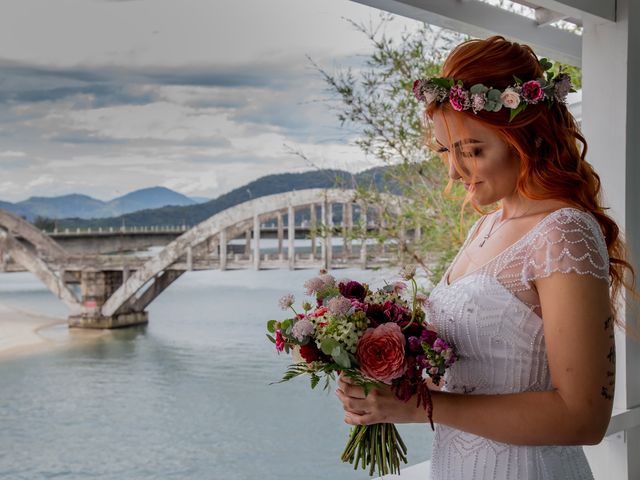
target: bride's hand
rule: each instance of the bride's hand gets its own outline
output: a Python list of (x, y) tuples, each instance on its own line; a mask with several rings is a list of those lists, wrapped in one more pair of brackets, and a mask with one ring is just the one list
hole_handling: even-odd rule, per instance
[(366, 396), (362, 387), (354, 383), (354, 381), (343, 375), (339, 375), (338, 386), (336, 394), (342, 403), (345, 411), (344, 422), (351, 425), (367, 425), (381, 423), (407, 423), (416, 421), (415, 416), (416, 412), (415, 401), (403, 402), (397, 398), (388, 385), (370, 389)]

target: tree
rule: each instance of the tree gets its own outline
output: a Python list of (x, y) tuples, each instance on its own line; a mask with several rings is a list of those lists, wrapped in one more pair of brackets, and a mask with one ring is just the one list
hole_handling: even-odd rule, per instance
[[(372, 42), (374, 48), (357, 77), (351, 67), (332, 76), (307, 56), (329, 86), (330, 95), (329, 108), (336, 110), (341, 127), (352, 123), (360, 133), (355, 143), (366, 154), (374, 157), (387, 166), (385, 184), (401, 191), (404, 199), (399, 206), (400, 214), (382, 199), (374, 183), (348, 186), (356, 189), (361, 200), (381, 211), (383, 227), (375, 237), (381, 243), (391, 239), (397, 246), (400, 263), (417, 262), (423, 266), (432, 284), (437, 282), (464, 240), (464, 234), (479, 216), (469, 205), (464, 212), (459, 210), (465, 193), (461, 185), (455, 184), (449, 194), (444, 193), (448, 178), (446, 168), (440, 158), (432, 153), (425, 145), (423, 118), (424, 106), (416, 101), (412, 89), (414, 80), (440, 74), (443, 61), (451, 48), (470, 37), (426, 24), (411, 32), (404, 31), (398, 44), (385, 36), (384, 27), (393, 20), (393, 15), (382, 12), (377, 26), (360, 24), (346, 19)], [(556, 72), (561, 68), (579, 81), (580, 69), (556, 63), (553, 68)], [(361, 239), (368, 235), (362, 225), (353, 234)], [(408, 231), (414, 232), (412, 238), (406, 235)]]
[[(403, 31), (399, 45), (385, 35), (383, 28), (394, 19), (391, 15), (381, 12), (379, 24), (375, 28), (347, 20), (370, 39), (374, 48), (359, 76), (354, 75), (351, 67), (332, 76), (309, 58), (329, 86), (332, 96), (337, 97), (337, 108), (332, 105), (334, 98), (328, 101), (330, 108), (335, 109), (342, 128), (347, 122), (355, 125), (361, 132), (355, 142), (365, 154), (373, 156), (389, 167), (385, 170), (386, 184), (401, 189), (403, 200), (398, 206), (400, 213), (381, 198), (381, 192), (374, 183), (355, 185), (359, 199), (381, 212), (381, 231), (374, 237), (381, 243), (392, 239), (402, 262), (418, 262), (424, 267), (432, 282), (436, 282), (461, 244), (462, 236), (456, 233), (459, 229), (460, 194), (464, 191), (457, 185), (448, 199), (443, 193), (447, 180), (446, 170), (440, 158), (432, 154), (424, 144), (423, 106), (415, 100), (412, 89), (414, 80), (439, 74), (446, 53), (466, 38), (459, 34), (424, 24), (414, 32)], [(362, 225), (353, 234), (362, 238), (365, 231)], [(476, 219), (470, 218), (463, 222), (468, 226)], [(412, 239), (406, 234), (413, 231)]]

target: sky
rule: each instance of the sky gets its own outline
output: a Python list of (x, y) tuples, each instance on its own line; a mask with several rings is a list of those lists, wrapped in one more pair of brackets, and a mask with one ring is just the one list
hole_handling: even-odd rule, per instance
[[(358, 131), (341, 126), (334, 111), (329, 108), (330, 90), (307, 56), (331, 73), (359, 65), (373, 49), (371, 41), (346, 20), (377, 23), (381, 11), (347, 0), (2, 0), (0, 7), (0, 200), (15, 202), (34, 196), (53, 196), (79, 192), (105, 201), (143, 187), (164, 186), (190, 196), (214, 198), (266, 174), (307, 171), (317, 167), (336, 168), (357, 172), (380, 164), (366, 157), (354, 143)], [(419, 22), (396, 15), (386, 28), (386, 36), (399, 38), (403, 30), (418, 29)], [(291, 152), (302, 151), (309, 161)]]

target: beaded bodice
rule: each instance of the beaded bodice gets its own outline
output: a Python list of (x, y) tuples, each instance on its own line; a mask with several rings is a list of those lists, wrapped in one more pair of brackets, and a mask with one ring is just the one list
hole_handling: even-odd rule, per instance
[[(462, 247), (440, 281), (430, 292), (427, 319), (437, 330), (441, 337), (455, 346), (459, 360), (446, 371), (442, 391), (470, 394), (502, 394), (552, 389), (546, 355), (541, 307), (534, 281), (557, 272), (573, 272), (591, 275), (609, 282), (609, 258), (604, 237), (597, 221), (591, 214), (571, 207), (565, 207), (550, 213), (522, 237), (482, 266), (452, 281), (448, 281), (451, 268), (474, 235), (480, 220), (471, 228)], [(432, 463), (432, 480), (455, 479), (588, 479), (592, 477), (581, 446), (520, 446), (503, 444), (437, 423), (433, 446)]]

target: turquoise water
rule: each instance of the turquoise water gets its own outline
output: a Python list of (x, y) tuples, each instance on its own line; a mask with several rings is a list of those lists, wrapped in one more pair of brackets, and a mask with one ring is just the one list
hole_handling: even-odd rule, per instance
[[(302, 285), (315, 271), (193, 271), (184, 275), (149, 306), (149, 325), (112, 331), (99, 339), (47, 353), (0, 362), (0, 479), (225, 479), (370, 479), (364, 470), (355, 471), (339, 459), (350, 428), (343, 421), (343, 409), (334, 394), (310, 389), (308, 379), (300, 378), (284, 384), (268, 385), (272, 381), (279, 380), (290, 360), (285, 354), (278, 356), (265, 336), (265, 320), (287, 315), (276, 304), (281, 295), (294, 292), (298, 306), (303, 298)], [(66, 315), (66, 308), (30, 274), (0, 274), (0, 302), (50, 315)], [(409, 448), (409, 465), (430, 459), (432, 435), (429, 425), (398, 425)], [(380, 284), (380, 278), (392, 278), (392, 271), (333, 270), (336, 278), (349, 277)], [(65, 325), (44, 333), (59, 339), (69, 334)]]

